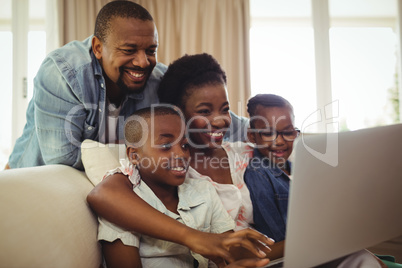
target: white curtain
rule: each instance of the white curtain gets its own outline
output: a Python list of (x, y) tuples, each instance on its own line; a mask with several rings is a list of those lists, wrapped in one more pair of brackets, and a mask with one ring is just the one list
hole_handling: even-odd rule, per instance
[[(249, 0), (133, 0), (146, 8), (154, 18), (158, 29), (160, 46), (158, 50), (158, 61), (168, 64), (185, 54), (193, 54), (205, 52), (214, 56), (226, 72), (228, 79), (228, 91), (231, 108), (236, 114), (246, 116), (246, 102), (250, 95), (249, 52), (249, 31), (250, 25)], [(82, 40), (93, 33), (96, 15), (103, 5), (111, 0), (46, 0), (55, 2), (53, 9), (58, 13), (52, 24), (53, 29), (58, 22), (58, 34), (54, 34), (60, 45), (73, 40)]]

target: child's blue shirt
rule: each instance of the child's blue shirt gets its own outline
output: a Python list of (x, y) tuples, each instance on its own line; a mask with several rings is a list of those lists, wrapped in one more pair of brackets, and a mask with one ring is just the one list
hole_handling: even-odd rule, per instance
[[(249, 190), (253, 208), (254, 225), (255, 229), (265, 234), (277, 242), (281, 241), (285, 239), (287, 216), (288, 199), (290, 180), (288, 176), (279, 168), (272, 164), (268, 158), (263, 156), (257, 149), (254, 149), (254, 156), (250, 161), (244, 175), (244, 179)], [(290, 162), (288, 161), (286, 163), (290, 168)]]

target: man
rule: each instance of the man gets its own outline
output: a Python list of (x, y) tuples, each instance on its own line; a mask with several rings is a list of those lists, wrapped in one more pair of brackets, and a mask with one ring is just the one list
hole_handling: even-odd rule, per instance
[[(157, 88), (167, 66), (157, 62), (158, 34), (152, 16), (141, 5), (128, 1), (114, 1), (105, 5), (97, 16), (94, 35), (81, 42), (74, 41), (54, 51), (47, 56), (41, 66), (34, 81), (34, 95), (28, 106), (27, 113), (27, 121), (22, 135), (17, 141), (9, 160), (9, 168), (36, 166), (50, 164), (64, 164), (83, 170), (80, 148), (81, 142), (85, 139), (97, 140), (103, 143), (118, 143), (124, 141), (123, 132), (124, 120), (136, 110), (158, 103)], [(232, 114), (233, 119), (231, 140), (244, 139), (243, 130), (247, 129), (247, 120)]]

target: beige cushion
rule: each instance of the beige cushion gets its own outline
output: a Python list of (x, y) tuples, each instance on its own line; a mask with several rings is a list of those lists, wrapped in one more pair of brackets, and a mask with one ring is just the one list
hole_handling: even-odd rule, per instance
[(82, 160), (85, 170), (85, 172), (89, 179), (92, 183), (94, 185), (98, 184), (102, 179), (107, 171), (114, 169), (120, 165), (119, 159), (124, 159), (126, 154), (126, 149), (124, 144), (104, 144), (91, 140), (86, 139), (81, 146), (81, 152)]
[(50, 165), (38, 167), (16, 169), (0, 171), (0, 267), (99, 267), (101, 260), (100, 248), (97, 242), (97, 219), (92, 213), (86, 202), (86, 196), (93, 187), (83, 172), (64, 165)]

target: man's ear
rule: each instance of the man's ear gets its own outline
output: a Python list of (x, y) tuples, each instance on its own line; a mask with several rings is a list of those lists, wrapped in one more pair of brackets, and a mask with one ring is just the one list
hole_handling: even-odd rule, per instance
[(126, 153), (129, 160), (133, 165), (138, 165), (139, 163), (138, 148), (133, 147), (129, 145), (126, 150)]
[(256, 139), (255, 138), (256, 132), (252, 131), (254, 130), (249, 128), (247, 131), (247, 135), (248, 141), (255, 144), (256, 143)]
[(101, 55), (102, 55), (103, 44), (99, 38), (95, 36), (93, 36), (92, 41), (92, 49), (95, 56), (99, 61), (102, 57)]

